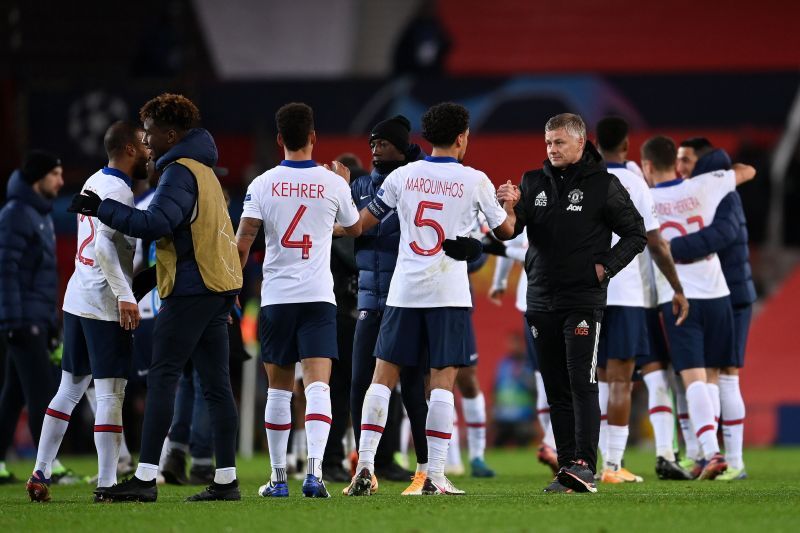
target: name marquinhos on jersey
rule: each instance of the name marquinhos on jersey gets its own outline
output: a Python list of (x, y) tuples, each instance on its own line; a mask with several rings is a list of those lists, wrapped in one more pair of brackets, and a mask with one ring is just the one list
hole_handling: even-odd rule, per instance
[(657, 215), (668, 215), (685, 213), (685, 212), (697, 210), (702, 205), (699, 199), (695, 197), (685, 197), (672, 202), (655, 202), (655, 208)]
[(458, 198), (464, 197), (464, 183), (453, 181), (446, 181), (422, 177), (408, 177), (405, 183), (405, 189), (411, 191), (422, 192), (428, 194), (447, 196)]
[(283, 182), (276, 182), (271, 184), (272, 196), (283, 197), (291, 197), (315, 199), (321, 198), (325, 198), (324, 193), (325, 188), (323, 184), (311, 183)]

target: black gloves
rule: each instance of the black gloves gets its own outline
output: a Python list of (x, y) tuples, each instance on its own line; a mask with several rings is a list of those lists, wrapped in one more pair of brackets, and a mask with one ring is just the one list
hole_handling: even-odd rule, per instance
[(485, 234), (481, 242), (483, 249), (483, 253), (499, 256), (506, 256), (506, 245), (489, 234)]
[(132, 291), (137, 302), (146, 296), (150, 291), (156, 287), (157, 283), (156, 266), (152, 266), (141, 271), (134, 276), (132, 284)]
[(100, 197), (95, 193), (89, 190), (84, 191), (84, 192), (74, 195), (71, 203), (66, 212), (76, 213), (87, 216), (96, 217), (101, 201)]
[(480, 257), (482, 250), (481, 241), (470, 237), (463, 237), (459, 236), (455, 240), (446, 238), (443, 242), (443, 250), (446, 255), (456, 260), (463, 261), (472, 261)]

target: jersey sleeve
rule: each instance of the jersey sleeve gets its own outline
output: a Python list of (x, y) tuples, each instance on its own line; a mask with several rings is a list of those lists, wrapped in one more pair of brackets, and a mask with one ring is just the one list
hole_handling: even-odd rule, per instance
[[(132, 191), (126, 187), (120, 187), (109, 190), (106, 194), (100, 196), (102, 200), (111, 199), (130, 207), (134, 206)], [(95, 218), (96, 232), (106, 234), (110, 239), (117, 233), (116, 230), (105, 224), (98, 218)]]
[(336, 217), (336, 221), (344, 227), (348, 227), (352, 226), (358, 222), (360, 216), (354, 202), (350, 188), (344, 180), (340, 179), (337, 174), (336, 180), (339, 182), (335, 189), (336, 199), (338, 206)]
[(712, 205), (716, 208), (725, 196), (736, 189), (736, 175), (734, 170), (718, 170), (694, 177), (692, 180), (698, 180), (702, 183), (704, 196), (709, 199)]
[(636, 206), (640, 213), (643, 219), (645, 230), (647, 232), (653, 231), (659, 229), (660, 224), (657, 217), (655, 203), (651, 191), (646, 187), (641, 187), (638, 200)]
[(498, 227), (507, 219), (507, 213), (500, 205), (497, 199), (495, 187), (486, 175), (483, 174), (474, 194), (474, 199), (480, 211), (485, 214), (488, 225), (492, 230)]
[(260, 220), (263, 220), (263, 216), (261, 210), (261, 206), (258, 192), (260, 180), (257, 177), (248, 187), (243, 203), (243, 211), (241, 217), (252, 218)]

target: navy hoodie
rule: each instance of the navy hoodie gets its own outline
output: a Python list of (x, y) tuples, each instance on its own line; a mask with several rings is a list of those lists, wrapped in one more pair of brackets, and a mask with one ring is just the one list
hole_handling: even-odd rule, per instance
[(195, 177), (185, 166), (173, 163), (180, 158), (189, 158), (210, 167), (216, 166), (218, 152), (212, 136), (206, 129), (196, 128), (189, 131), (185, 137), (156, 162), (156, 167), (162, 174), (150, 204), (146, 210), (139, 210), (112, 200), (104, 200), (99, 207), (98, 216), (102, 222), (127, 235), (150, 241), (172, 234), (177, 258), (175, 286), (169, 297), (213, 294), (204, 284), (195, 258), (190, 223), (197, 199), (198, 189)]
[(16, 170), (11, 176), (7, 186), (7, 202), (0, 212), (0, 330), (10, 330), (25, 326), (36, 325), (46, 329), (56, 327), (58, 278), (56, 264), (56, 244), (53, 224), (51, 216), (52, 201), (36, 193), (24, 179), (20, 171)]

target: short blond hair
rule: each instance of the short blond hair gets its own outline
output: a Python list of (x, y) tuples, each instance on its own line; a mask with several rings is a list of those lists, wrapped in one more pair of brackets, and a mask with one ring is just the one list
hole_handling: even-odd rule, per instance
[(563, 128), (565, 129), (568, 134), (586, 140), (586, 127), (584, 121), (579, 115), (570, 113), (563, 113), (550, 118), (545, 125), (545, 133)]

